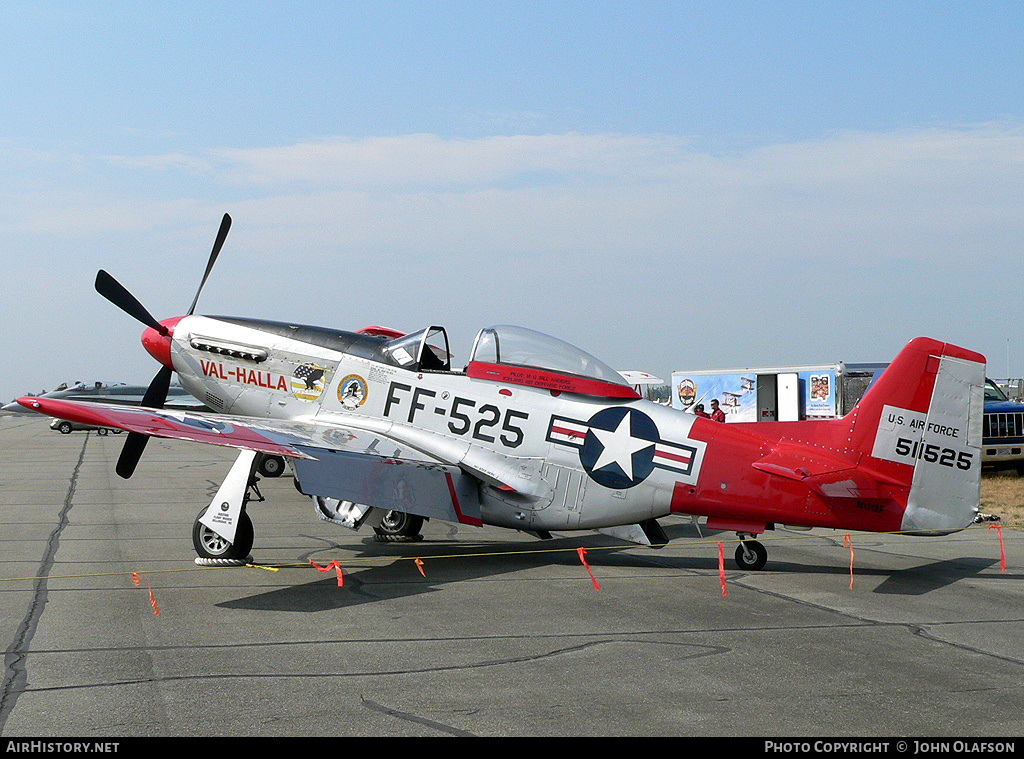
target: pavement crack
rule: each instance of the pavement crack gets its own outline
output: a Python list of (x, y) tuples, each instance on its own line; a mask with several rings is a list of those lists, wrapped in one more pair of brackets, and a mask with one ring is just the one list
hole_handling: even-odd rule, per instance
[(31, 643), (46, 605), (48, 596), (48, 578), (53, 566), (60, 543), (61, 534), (69, 522), (68, 516), (73, 506), (74, 496), (80, 471), (91, 434), (87, 434), (71, 476), (69, 486), (56, 525), (48, 537), (43, 557), (34, 582), (32, 595), (27, 612), (17, 629), (14, 639), (5, 651), (3, 684), (0, 688), (0, 734), (2, 734), (8, 718), (15, 707), (19, 694), (27, 689), (27, 669), (26, 660)]
[(360, 696), (361, 704), (368, 709), (420, 725), (434, 729), (447, 734), (463, 737), (476, 737), (473, 733), (461, 730), (445, 724), (409, 713), (383, 706)]
[(938, 636), (930, 630), (930, 626), (922, 624), (904, 623), (903, 625), (914, 635), (933, 642), (960, 650), (1001, 661), (1018, 665), (1024, 665), (1024, 659), (1005, 655), (989, 650), (949, 640)]

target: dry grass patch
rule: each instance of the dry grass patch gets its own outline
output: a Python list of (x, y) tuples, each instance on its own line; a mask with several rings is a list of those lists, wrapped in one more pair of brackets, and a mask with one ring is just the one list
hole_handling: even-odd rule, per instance
[(986, 473), (982, 476), (980, 509), (982, 513), (1000, 516), (1000, 524), (1005, 527), (1024, 529), (1024, 477), (1011, 472)]

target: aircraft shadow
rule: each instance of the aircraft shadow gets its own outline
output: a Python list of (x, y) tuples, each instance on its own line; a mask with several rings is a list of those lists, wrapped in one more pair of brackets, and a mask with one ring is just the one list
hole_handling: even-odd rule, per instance
[[(224, 608), (264, 611), (314, 613), (432, 592), (450, 583), (492, 579), (534, 568), (559, 566), (580, 574), (582, 580), (590, 582), (576, 549), (584, 547), (586, 561), (595, 570), (614, 567), (640, 569), (658, 567), (675, 570), (718, 571), (718, 557), (703, 550), (690, 555), (666, 554), (655, 548), (643, 549), (597, 533), (582, 533), (568, 537), (558, 537), (534, 542), (500, 542), (459, 539), (429, 539), (420, 543), (388, 544), (365, 538), (352, 568), (342, 567), (343, 584), (340, 588), (334, 570), (313, 581), (280, 588), (218, 604)], [(990, 570), (999, 560), (979, 557), (960, 557), (955, 559), (935, 561), (906, 569), (854, 568), (854, 576), (882, 578), (882, 582), (871, 592), (887, 595), (920, 596)], [(849, 564), (841, 561), (834, 564), (808, 564), (770, 559), (764, 573), (835, 575), (842, 578), (849, 575)], [(692, 524), (670, 525), (665, 531), (672, 541), (700, 537)], [(323, 567), (329, 560), (316, 558), (337, 547), (351, 550), (351, 546), (332, 545), (309, 552), (308, 556)], [(726, 569), (734, 578), (737, 570), (729, 555), (726, 560)], [(368, 560), (384, 560), (380, 566), (366, 566), (359, 563)], [(423, 561), (423, 575), (414, 562), (417, 557)], [(703, 540), (715, 538), (705, 530)]]
[[(923, 595), (948, 586), (965, 579), (978, 576), (984, 571), (992, 569), (1000, 561), (996, 558), (963, 556), (952, 559), (937, 560), (904, 569), (871, 568), (859, 567), (854, 561), (854, 576), (885, 578), (872, 592), (887, 595), (902, 595), (906, 596)], [(829, 574), (848, 576), (850, 571), (846, 550), (835, 537), (825, 534), (816, 537), (835, 542), (841, 553), (836, 556), (842, 560), (835, 564), (813, 564), (781, 561), (770, 558), (764, 571), (775, 572)], [(708, 531), (704, 529), (704, 539), (713, 539), (715, 535), (723, 535), (734, 541), (733, 533)], [(871, 550), (863, 545), (864, 536), (860, 536), (860, 543), (856, 550)], [(674, 537), (673, 533), (666, 529), (668, 536)], [(1016, 580), (1018, 575), (1009, 575)]]
[[(408, 544), (381, 544), (367, 538), (360, 554), (353, 562), (358, 565), (350, 569), (342, 566), (342, 588), (333, 570), (311, 582), (284, 587), (218, 604), (221, 608), (286, 612), (318, 612), (432, 592), (450, 583), (499, 578), (503, 575), (537, 567), (564, 566), (579, 570), (586, 583), (589, 579), (575, 549), (580, 546), (601, 551), (601, 559), (594, 557), (595, 562), (607, 560), (609, 552), (624, 552), (633, 547), (601, 536), (581, 536), (570, 539), (552, 539), (535, 543), (437, 540)], [(386, 564), (367, 567), (359, 562), (378, 559), (387, 560)], [(650, 562), (630, 561), (624, 556), (624, 563), (639, 567), (650, 567)], [(414, 561), (417, 557), (423, 561), (423, 575)], [(312, 557), (322, 567), (330, 561)], [(590, 562), (593, 554), (587, 553)]]
[(874, 591), (875, 593), (893, 595), (923, 595), (948, 586), (960, 580), (978, 576), (982, 572), (990, 569), (998, 563), (997, 559), (974, 557), (961, 557), (956, 559), (933, 562), (929, 564), (888, 573), (888, 577)]

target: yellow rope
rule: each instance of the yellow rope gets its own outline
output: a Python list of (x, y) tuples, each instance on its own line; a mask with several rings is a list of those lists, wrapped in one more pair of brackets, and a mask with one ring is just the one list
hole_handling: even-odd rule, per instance
[[(547, 548), (467, 552), (440, 554), (369, 557), (339, 559), (338, 563), (343, 566), (354, 566), (422, 560), (468, 559), (489, 557), (539, 555), (577, 552), (578, 546), (563, 548)], [(310, 563), (263, 564), (251, 562), (234, 566), (192, 566), (185, 568), (144, 570), (146, 575), (169, 574), (217, 569), (256, 568), (274, 572), (288, 568), (313, 568)], [(22, 582), (130, 576), (134, 571), (70, 574), (23, 577), (0, 577), (0, 582)], [(673, 545), (700, 546), (740, 543), (738, 538), (701, 538), (697, 539), (681, 539)], [(759, 542), (774, 542), (829, 538), (826, 534), (809, 533), (804, 535), (791, 535), (768, 537), (763, 534), (756, 537)], [(648, 547), (643, 545), (624, 545), (585, 547), (588, 554), (606, 551), (634, 550)], [(863, 536), (875, 536), (913, 534), (903, 531), (885, 532), (854, 532), (853, 534)], [(973, 525), (964, 529), (988, 529), (988, 525)]]

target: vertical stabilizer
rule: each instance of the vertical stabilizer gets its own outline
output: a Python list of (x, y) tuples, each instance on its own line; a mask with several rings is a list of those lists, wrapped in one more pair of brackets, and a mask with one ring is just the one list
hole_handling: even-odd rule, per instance
[(944, 531), (961, 529), (971, 524), (978, 510), (981, 475), (981, 442), (985, 373), (985, 359), (981, 354), (926, 338), (918, 338), (908, 344), (870, 389), (853, 413), (857, 415), (853, 436), (859, 448), (881, 462), (889, 475), (910, 487), (900, 529), (908, 531)]

